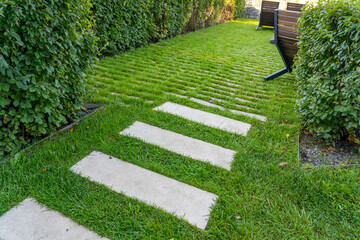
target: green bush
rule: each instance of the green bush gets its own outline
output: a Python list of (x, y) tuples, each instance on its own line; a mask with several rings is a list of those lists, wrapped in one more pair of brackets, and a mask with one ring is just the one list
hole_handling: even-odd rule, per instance
[(296, 73), (299, 79), (298, 83), (300, 96), (298, 103), (298, 109), (305, 121), (306, 126), (312, 131), (329, 142), (329, 143), (337, 139), (343, 139), (349, 137), (359, 137), (360, 121), (360, 12), (360, 6), (358, 1), (344, 1), (326, 0), (318, 3), (318, 6), (308, 5), (299, 21), (299, 31), (301, 32), (300, 43), (300, 48), (296, 62)]
[(99, 47), (102, 48), (102, 53), (106, 55), (114, 54), (144, 45), (151, 42), (155, 42), (164, 39), (169, 38), (181, 33), (185, 33), (209, 26), (217, 22), (233, 18), (234, 13), (241, 15), (243, 8), (244, 0), (184, 0), (180, 1), (166, 0), (92, 0), (93, 5), (92, 9), (94, 18), (96, 23), (96, 34), (100, 40)]
[(235, 7), (234, 8), (234, 13), (233, 15), (234, 19), (240, 18), (242, 15), (244, 11), (245, 7), (245, 0), (234, 0), (235, 4), (234, 2)]
[(1, 1), (0, 6), (0, 150), (0, 155), (15, 153), (24, 146), (30, 143), (32, 139), (49, 133), (72, 117), (75, 112), (82, 108), (81, 96), (83, 92), (85, 80), (85, 72), (92, 62), (97, 53), (95, 45), (96, 39), (91, 29), (93, 22), (90, 12), (90, 6), (88, 0), (76, 0), (54, 1), (47, 0), (37, 1), (11, 0), (13, 1)]
[(131, 1), (121, 0), (92, 0), (93, 5), (92, 10), (96, 26), (96, 34), (99, 39), (99, 48), (106, 46), (102, 51), (107, 54), (115, 53), (146, 44), (150, 37), (148, 29), (153, 27), (148, 17), (149, 7), (146, 0), (142, 1), (130, 0)]

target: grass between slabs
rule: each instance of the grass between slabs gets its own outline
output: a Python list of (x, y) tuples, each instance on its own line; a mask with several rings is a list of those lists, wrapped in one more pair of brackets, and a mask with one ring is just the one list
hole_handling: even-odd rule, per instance
[[(98, 63), (93, 72), (94, 77), (90, 84), (95, 86), (92, 101), (111, 105), (84, 120), (71, 131), (57, 135), (46, 141), (0, 165), (0, 215), (30, 196), (49, 207), (58, 211), (99, 234), (114, 239), (288, 239), (292, 238), (327, 239), (357, 239), (360, 235), (360, 203), (359, 169), (332, 169), (324, 168), (304, 170), (298, 168), (298, 133), (300, 124), (294, 109), (296, 96), (294, 75), (286, 74), (271, 82), (263, 82), (263, 77), (283, 67), (275, 46), (269, 43), (272, 33), (271, 28), (254, 31), (257, 21), (241, 20), (219, 25), (135, 50), (113, 57), (104, 58)], [(206, 231), (202, 231), (166, 212), (127, 197), (72, 173), (69, 168), (93, 151), (97, 150), (177, 180), (218, 195), (218, 199), (212, 210)], [(140, 121), (237, 151), (231, 172), (200, 161), (196, 161), (118, 133), (135, 121)], [(168, 100), (185, 105), (250, 123), (252, 128), (246, 137), (228, 133), (161, 112), (155, 112), (150, 109)], [(213, 101), (217, 104), (226, 108), (264, 115), (269, 121), (263, 122), (223, 110), (200, 105), (178, 95)], [(291, 166), (283, 168), (278, 167), (279, 162), (288, 162)], [(130, 106), (121, 106), (120, 102)]]

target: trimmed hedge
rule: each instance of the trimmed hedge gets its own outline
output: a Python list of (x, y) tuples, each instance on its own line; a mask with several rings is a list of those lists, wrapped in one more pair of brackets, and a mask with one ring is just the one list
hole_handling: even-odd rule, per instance
[(359, 143), (356, 139), (360, 137), (360, 46), (360, 5), (358, 1), (332, 0), (326, 0), (318, 3), (318, 6), (308, 5), (299, 21), (299, 31), (301, 32), (300, 43), (300, 48), (296, 62), (296, 73), (299, 79), (298, 83), (300, 96), (298, 103), (298, 109), (305, 122), (306, 127), (318, 136), (325, 139), (329, 144), (337, 139), (345, 139), (349, 137)]
[(184, 0), (180, 1), (166, 0), (92, 0), (93, 5), (92, 9), (96, 24), (96, 34), (100, 40), (99, 47), (102, 48), (102, 53), (106, 55), (114, 54), (144, 45), (153, 42), (172, 37), (178, 34), (196, 30), (220, 22), (232, 19), (235, 15), (240, 16), (244, 8), (245, 0)]
[(91, 29), (93, 22), (91, 15), (89, 2), (85, 0), (75, 0), (53, 1), (48, 0), (32, 1), (14, 0), (10, 1), (1, 1), (0, 6), (0, 150), (0, 156), (14, 153), (30, 143), (32, 139), (49, 133), (62, 124), (77, 111), (81, 109), (81, 97), (84, 89), (85, 73), (93, 61), (97, 53), (96, 46), (96, 38)]
[(44, 0), (40, 1), (30, 0), (2, 0), (0, 4), (0, 135), (0, 156), (14, 154), (37, 138), (48, 134), (74, 117), (76, 112), (81, 109), (86, 77), (85, 73), (92, 64), (100, 48), (103, 54), (114, 54), (174, 36), (178, 34), (209, 26), (214, 23), (229, 20), (243, 8), (244, 0), (181, 0), (177, 1), (169, 0), (68, 0), (58, 1)]

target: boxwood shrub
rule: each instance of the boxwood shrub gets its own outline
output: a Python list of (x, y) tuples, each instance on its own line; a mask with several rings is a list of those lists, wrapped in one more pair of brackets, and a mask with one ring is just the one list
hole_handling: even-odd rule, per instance
[(352, 140), (359, 138), (360, 118), (360, 6), (358, 1), (332, 0), (319, 1), (317, 6), (309, 5), (305, 10), (299, 21), (299, 31), (301, 32), (300, 45), (295, 71), (299, 79), (298, 85), (299, 89), (300, 99), (297, 104), (300, 113), (304, 120), (306, 126), (317, 135), (325, 139), (330, 143), (337, 139), (345, 139), (351, 137)]
[(10, 1), (5, 0), (0, 3), (0, 156), (13, 153), (30, 143), (33, 138), (49, 133), (72, 117), (75, 111), (81, 110), (81, 100), (85, 79), (85, 72), (92, 62), (97, 53), (95, 42), (96, 38), (91, 30), (93, 22), (90, 12), (90, 3), (86, 0), (75, 0), (53, 1), (49, 0), (33, 1), (14, 0)]

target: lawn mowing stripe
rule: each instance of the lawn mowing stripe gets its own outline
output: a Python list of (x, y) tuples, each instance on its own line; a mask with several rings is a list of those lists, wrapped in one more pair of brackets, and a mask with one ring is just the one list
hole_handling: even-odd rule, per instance
[[(121, 76), (114, 76), (104, 73), (103, 73), (98, 80), (102, 78), (109, 79), (114, 79), (114, 81), (112, 83), (113, 87), (120, 91), (120, 88), (123, 92), (136, 91), (145, 92), (142, 94), (146, 94), (150, 92), (156, 95), (163, 93), (163, 91), (157, 90), (159, 89), (148, 83), (134, 84), (134, 82), (120, 82), (115, 80), (120, 79), (121, 79)], [(145, 84), (148, 87), (144, 87)]]
[(141, 100), (133, 98), (129, 98), (128, 95), (122, 95), (124, 94), (116, 95), (110, 95), (108, 91), (105, 91), (99, 90), (99, 94), (97, 94), (101, 97), (98, 99), (105, 103), (111, 103), (110, 99), (114, 99), (114, 102), (118, 103), (118, 102), (120, 98), (121, 102), (128, 104), (136, 104), (143, 103), (143, 100)]
[[(138, 78), (138, 80), (144, 79), (145, 81), (147, 80), (156, 81), (158, 84), (159, 80), (157, 79), (163, 79), (165, 80), (160, 82), (161, 84), (166, 83), (173, 85), (174, 83), (172, 82), (180, 82), (180, 83), (175, 85), (178, 87), (188, 87), (182, 83), (184, 83), (184, 81), (176, 80), (177, 79), (170, 79), (173, 81), (168, 81), (168, 79), (166, 78), (161, 77), (154, 74), (148, 73), (151, 71), (146, 71), (148, 72), (141, 73), (141, 78)], [(121, 71), (117, 70), (117, 68), (113, 68), (107, 70), (108, 73), (115, 74), (117, 75), (117, 79), (119, 79), (122, 77), (125, 79), (126, 76), (130, 78), (134, 77), (134, 75), (138, 74), (139, 76), (139, 71), (133, 70), (133, 72), (131, 73), (125, 73)], [(197, 86), (190, 82), (186, 81), (185, 82), (191, 86)], [(175, 75), (168, 75), (172, 77)], [(101, 74), (102, 73), (98, 74), (101, 75)]]
[(168, 113), (182, 117), (189, 120), (193, 121), (212, 127), (216, 128), (233, 133), (239, 134), (245, 136), (246, 136), (251, 126), (250, 124), (228, 118), (218, 115), (192, 108), (169, 102), (167, 102), (162, 105), (158, 107), (154, 108), (154, 110), (160, 111)]
[[(165, 88), (163, 89), (167, 90), (169, 89)], [(127, 90), (129, 89), (128, 87)], [(139, 85), (140, 85), (140, 84), (139, 83)], [(143, 87), (143, 86), (142, 85), (142, 87)]]
[[(179, 63), (177, 62), (176, 61), (174, 65), (175, 69), (172, 69), (172, 73), (178, 73), (180, 69), (179, 69), (177, 64)], [(170, 69), (167, 67), (171, 65), (171, 62), (163, 61), (167, 63), (167, 64), (160, 68), (156, 68), (158, 69), (162, 69), (162, 70), (166, 69)], [(202, 74), (203, 75), (207, 78), (211, 78), (212, 76), (211, 73), (204, 72), (206, 73)], [(201, 71), (199, 73), (199, 70), (192, 67), (192, 69), (196, 70), (196, 74), (199, 75)], [(229, 75), (226, 75), (226, 78), (224, 75), (223, 79), (225, 79), (229, 78)], [(142, 67), (146, 70), (147, 69), (148, 71), (148, 69), (142, 66), (138, 66), (141, 67)], [(217, 77), (217, 79), (219, 79), (218, 77), (219, 76), (215, 75), (213, 77)], [(112, 65), (114, 66), (114, 67), (118, 65), (116, 64)], [(146, 66), (148, 65), (144, 64), (142, 64)], [(109, 63), (108, 65), (110, 65)], [(250, 87), (249, 85), (248, 87)]]
[(205, 162), (209, 162), (210, 164), (230, 170), (232, 162), (236, 153), (235, 151), (227, 149), (202, 141), (192, 138), (170, 131), (166, 130), (150, 125), (137, 121), (129, 127), (121, 132), (120, 131), (120, 135), (124, 135), (134, 137), (151, 144), (156, 145), (168, 150), (193, 159)]
[[(140, 80), (132, 80), (132, 85), (136, 85), (140, 87), (142, 87), (145, 85), (146, 85), (151, 88), (152, 87), (154, 87), (167, 90), (171, 89), (175, 90), (179, 90), (179, 88), (185, 88), (187, 91), (186, 86), (182, 86), (178, 84), (176, 84), (177, 86), (181, 86), (179, 87), (172, 87), (171, 85), (173, 85), (175, 84), (169, 84), (170, 86), (166, 86), (158, 85), (151, 84), (152, 81), (157, 81), (152, 79), (141, 81), (143, 79), (138, 79)], [(123, 87), (125, 84), (129, 85), (126, 78), (124, 78), (124, 81), (116, 79), (110, 79), (106, 77), (102, 77), (102, 78), (97, 80), (102, 81), (106, 82), (110, 85), (119, 85), (117, 86)], [(167, 82), (162, 82), (165, 83)]]
[(137, 199), (151, 205), (154, 205), (180, 218), (182, 218), (201, 229), (205, 229), (207, 224), (211, 209), (217, 198), (215, 194), (207, 192), (186, 184), (148, 170), (99, 152), (93, 152), (70, 168), (72, 171), (91, 180), (104, 185), (116, 192), (125, 194), (126, 196)]
[(8, 240), (25, 239), (49, 239), (53, 240), (68, 239), (85, 240), (106, 239), (108, 238), (102, 238), (98, 235), (57, 212), (48, 209), (38, 203), (35, 199), (27, 198), (18, 205), (10, 210), (0, 217), (0, 239)]
[[(161, 60), (162, 59), (165, 57), (169, 57), (167, 58), (173, 59), (174, 57), (181, 58), (185, 59), (186, 60), (189, 58), (188, 55), (182, 56), (179, 55), (181, 54), (169, 54), (169, 52), (159, 52), (156, 57), (161, 56)], [(140, 58), (145, 57), (145, 58), (147, 57), (147, 53), (146, 52), (142, 52), (143, 54), (141, 55), (133, 54), (133, 57), (138, 57)], [(193, 63), (194, 62), (198, 62), (202, 63), (203, 61), (203, 59), (197, 60), (196, 58), (192, 58)], [(154, 48), (153, 50), (152, 48), (152, 53), (156, 53), (156, 48)], [(218, 64), (217, 62), (214, 64)], [(281, 65), (279, 64), (278, 64), (279, 66)]]
[[(161, 76), (164, 76), (175, 79), (178, 79), (179, 82), (180, 80), (182, 84), (185, 82), (190, 85), (196, 86), (198, 85), (195, 85), (186, 78), (180, 78), (178, 75), (177, 77), (178, 71), (175, 71), (171, 73), (165, 73), (164, 69), (158, 69), (158, 71), (151, 71), (148, 69), (144, 68), (144, 71), (141, 72), (137, 70), (132, 70), (132, 74), (130, 73), (125, 73), (127, 74), (131, 77), (132, 75), (133, 77), (135, 73), (136, 75), (149, 76), (150, 79), (151, 78), (157, 79)], [(122, 71), (123, 67), (117, 67), (115, 66), (108, 70), (118, 74), (124, 74)], [(167, 78), (162, 77), (162, 79), (166, 80)], [(132, 66), (132, 68), (136, 69), (136, 68)], [(129, 72), (129, 70), (126, 71)], [(155, 74), (150, 74), (153, 73)], [(189, 77), (191, 76), (190, 74)]]
[[(257, 92), (259, 92), (259, 90), (257, 89), (249, 89)], [(137, 72), (135, 71), (134, 71), (135, 73)], [(238, 83), (237, 86), (239, 86)], [(145, 72), (145, 69), (144, 70)], [(217, 82), (218, 82), (218, 81), (217, 80)]]

